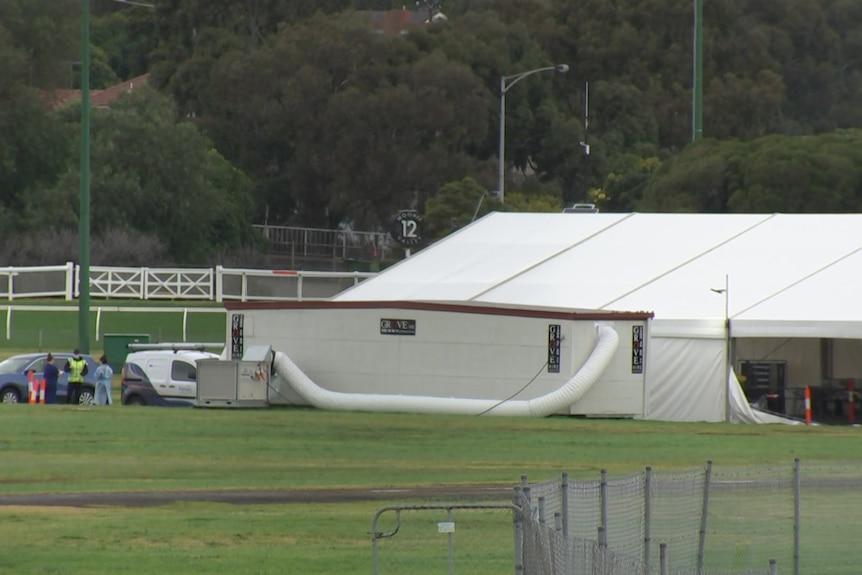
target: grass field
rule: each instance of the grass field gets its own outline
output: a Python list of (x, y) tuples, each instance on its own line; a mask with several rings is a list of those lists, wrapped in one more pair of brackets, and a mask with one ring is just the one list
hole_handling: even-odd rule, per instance
[[(574, 478), (596, 479), (602, 467), (613, 476), (640, 470), (649, 465), (658, 470), (691, 469), (711, 458), (716, 466), (790, 464), (794, 457), (821, 464), (862, 459), (860, 428), (672, 423), (564, 418), (522, 419), (337, 412), (295, 408), (235, 410), (0, 405), (0, 493), (25, 493), (213, 489), (389, 487), (444, 484), (492, 484), (511, 486), (524, 474), (534, 481), (553, 479), (565, 470)], [(335, 574), (371, 572), (370, 520), (381, 501), (359, 503), (242, 505), (185, 502), (146, 507), (96, 505), (85, 508), (47, 507), (0, 507), (0, 573), (292, 573)], [(382, 573), (446, 573), (445, 554), (440, 562), (439, 536), (435, 531), (411, 564), (388, 564)], [(844, 530), (843, 547), (832, 529), (822, 548), (838, 548), (846, 560), (862, 564), (852, 527)], [(850, 499), (831, 508), (851, 521), (862, 512), (860, 499)], [(457, 563), (457, 572), (483, 573), (481, 555), (474, 564)], [(817, 532), (805, 531), (805, 545), (818, 547)], [(511, 558), (511, 538), (501, 542), (504, 559)], [(855, 573), (842, 567), (802, 572)], [(836, 519), (816, 515), (812, 521), (835, 524)], [(398, 538), (386, 541), (397, 548)]]
[[(187, 341), (224, 342), (226, 332), (226, 316), (223, 310), (214, 302), (198, 303), (102, 301), (94, 301), (90, 308), (90, 342), (91, 352), (102, 351), (105, 334), (132, 334), (148, 336), (150, 342), (167, 342)], [(78, 345), (78, 310), (76, 302), (15, 302), (11, 316), (0, 305), (0, 355), (10, 355), (20, 350), (34, 351), (71, 350)], [(14, 308), (22, 305), (43, 307), (60, 306), (68, 310), (22, 310)], [(133, 308), (140, 311), (116, 311), (117, 308)], [(176, 311), (160, 311), (164, 309), (171, 309)]]

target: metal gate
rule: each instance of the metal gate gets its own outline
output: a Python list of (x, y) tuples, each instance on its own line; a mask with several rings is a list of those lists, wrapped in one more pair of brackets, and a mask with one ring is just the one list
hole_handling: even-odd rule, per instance
[(429, 575), (463, 573), (473, 575), (512, 573), (517, 562), (520, 535), (519, 522), (520, 507), (512, 503), (489, 503), (465, 503), (404, 505), (391, 505), (380, 508), (374, 514), (371, 525), (373, 575), (387, 575), (409, 573), (413, 575)]

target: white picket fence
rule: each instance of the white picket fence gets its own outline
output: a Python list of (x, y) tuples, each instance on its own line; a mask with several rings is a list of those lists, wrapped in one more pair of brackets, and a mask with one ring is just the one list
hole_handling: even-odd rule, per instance
[[(212, 268), (147, 268), (91, 266), (89, 272), (90, 294), (91, 298), (155, 300), (196, 300), (222, 302), (226, 300), (250, 301), (255, 300), (320, 300), (327, 299), (377, 273), (371, 272), (335, 272), (283, 270), (236, 269), (219, 266)], [(80, 294), (79, 284), (80, 266), (68, 261), (65, 265), (22, 267), (0, 267), (0, 299), (13, 300), (41, 298), (61, 298), (68, 301), (76, 299)]]

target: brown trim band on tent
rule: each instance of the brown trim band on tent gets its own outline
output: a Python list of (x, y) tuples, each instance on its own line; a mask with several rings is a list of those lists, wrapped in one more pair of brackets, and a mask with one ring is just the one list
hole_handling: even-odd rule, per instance
[(565, 310), (557, 308), (511, 307), (490, 305), (462, 304), (446, 302), (396, 301), (270, 301), (236, 302), (224, 302), (226, 309), (230, 311), (255, 310), (330, 310), (371, 309), (397, 309), (509, 316), (532, 317), (567, 320), (604, 321), (625, 320), (645, 320), (654, 318), (653, 312), (640, 311), (622, 312), (595, 310)]

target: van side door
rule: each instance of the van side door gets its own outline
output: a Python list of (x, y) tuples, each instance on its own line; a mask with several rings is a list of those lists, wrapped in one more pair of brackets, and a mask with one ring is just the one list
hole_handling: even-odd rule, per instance
[(174, 396), (178, 397), (196, 399), (196, 364), (190, 363), (184, 359), (174, 358), (171, 365), (170, 383), (173, 387), (175, 391)]

